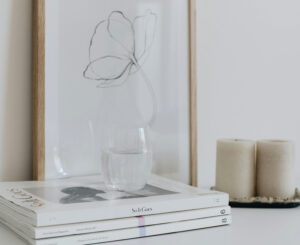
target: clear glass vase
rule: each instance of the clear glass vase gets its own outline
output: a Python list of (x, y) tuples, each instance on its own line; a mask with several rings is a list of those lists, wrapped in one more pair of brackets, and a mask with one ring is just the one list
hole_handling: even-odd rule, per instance
[(108, 129), (108, 135), (106, 145), (102, 151), (101, 166), (103, 176), (106, 188), (110, 190), (125, 191), (133, 191), (141, 189), (146, 185), (149, 176), (152, 168), (152, 150), (150, 137), (148, 127), (117, 125)]

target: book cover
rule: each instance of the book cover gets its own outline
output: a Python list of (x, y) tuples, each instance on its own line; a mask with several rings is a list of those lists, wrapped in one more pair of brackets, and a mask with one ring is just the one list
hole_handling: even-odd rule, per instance
[(105, 189), (101, 176), (89, 176), (40, 182), (36, 181), (20, 182), (6, 182), (0, 183), (0, 203), (8, 209), (12, 210), (24, 221), (35, 226), (44, 226), (103, 220), (136, 216), (140, 216), (212, 207), (224, 206), (228, 205), (228, 194), (215, 191), (204, 190), (154, 175), (153, 174), (144, 189), (133, 192), (112, 192)]

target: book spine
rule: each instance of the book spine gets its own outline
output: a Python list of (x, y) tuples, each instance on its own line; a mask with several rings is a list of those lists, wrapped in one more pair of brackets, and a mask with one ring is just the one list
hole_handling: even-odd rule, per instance
[(176, 232), (192, 230), (211, 227), (217, 226), (226, 225), (231, 223), (231, 219), (230, 214), (226, 216), (221, 216), (203, 219), (199, 219), (179, 222), (157, 225), (146, 227), (133, 228), (113, 231), (97, 233), (93, 233), (84, 235), (69, 236), (65, 237), (37, 240), (30, 240), (31, 244), (40, 245), (78, 245), (100, 243), (127, 239), (143, 237), (172, 233)]
[(24, 225), (24, 232), (32, 237), (32, 233), (35, 239), (47, 238), (59, 236), (63, 236), (77, 234), (82, 234), (92, 232), (97, 232), (127, 228), (152, 225), (172, 222), (176, 222), (184, 220), (189, 220), (230, 214), (230, 206), (223, 206), (221, 207), (211, 208), (192, 210), (170, 213), (160, 214), (145, 216), (134, 217), (112, 220), (107, 220), (95, 222), (91, 222), (76, 224), (65, 225), (46, 227), (35, 228), (29, 225)]
[(180, 211), (212, 207), (224, 206), (228, 205), (229, 199), (227, 194), (218, 194), (203, 195), (199, 195), (198, 197), (185, 198), (172, 201), (172, 205), (166, 200), (159, 202), (151, 202), (133, 206), (119, 206), (116, 208), (109, 207), (100, 209), (86, 209), (79, 212), (74, 212), (74, 210), (63, 211), (59, 212), (51, 213), (38, 213), (35, 226), (45, 226), (65, 224), (75, 223), (82, 222), (89, 222), (93, 221), (139, 216)]

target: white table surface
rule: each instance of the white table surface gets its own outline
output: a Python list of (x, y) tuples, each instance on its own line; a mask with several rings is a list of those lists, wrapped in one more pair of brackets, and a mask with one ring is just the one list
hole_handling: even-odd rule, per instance
[[(287, 209), (244, 209), (232, 208), (233, 223), (228, 226), (211, 228), (165, 235), (121, 241), (106, 243), (101, 244), (118, 245), (166, 245), (176, 245), (207, 244), (212, 245), (216, 244), (241, 245), (239, 244), (247, 245), (262, 244), (262, 243), (275, 245), (292, 244), (300, 244), (300, 206), (299, 208)], [(27, 243), (20, 239), (12, 232), (8, 230), (2, 223), (0, 226), (0, 244), (11, 245), (24, 245)]]

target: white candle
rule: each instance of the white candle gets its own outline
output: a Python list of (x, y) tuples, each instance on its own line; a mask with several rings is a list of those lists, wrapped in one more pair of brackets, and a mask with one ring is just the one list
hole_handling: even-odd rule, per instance
[(270, 197), (291, 198), (295, 195), (295, 174), (294, 151), (294, 145), (291, 141), (273, 140), (265, 140), (257, 142), (257, 194), (260, 196)]
[(231, 198), (244, 198), (251, 197), (255, 196), (255, 145), (256, 145), (255, 141), (248, 140), (232, 139), (221, 139), (217, 141), (216, 169), (216, 189), (222, 191), (229, 193)]

